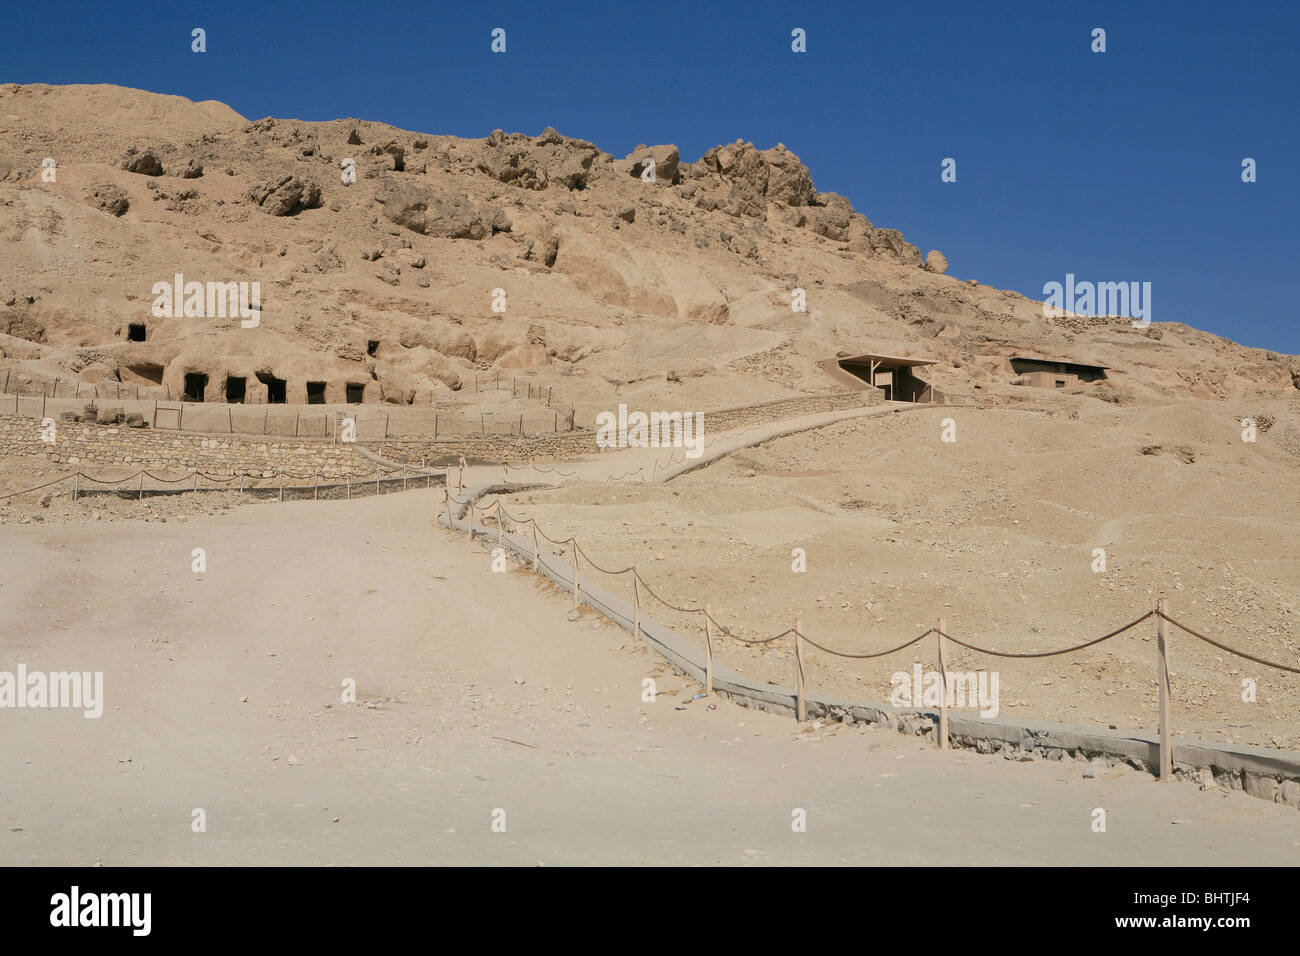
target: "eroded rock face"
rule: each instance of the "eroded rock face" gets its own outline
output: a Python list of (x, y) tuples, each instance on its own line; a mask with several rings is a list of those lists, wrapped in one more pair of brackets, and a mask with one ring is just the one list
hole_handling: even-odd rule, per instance
[(816, 204), (800, 210), (801, 216), (797, 223), (826, 238), (838, 241), (845, 241), (849, 240), (851, 220), (854, 214), (851, 204), (845, 197), (832, 193), (818, 193), (815, 198)]
[(919, 249), (910, 243), (906, 242), (901, 232), (895, 229), (875, 229), (873, 250), (880, 254), (888, 254), (904, 262), (913, 263), (921, 263), (921, 257)]
[(490, 203), (476, 204), (467, 195), (447, 196), (436, 192), (430, 187), (412, 183), (395, 183), (388, 186), (383, 196), (382, 216), (390, 221), (420, 234), (440, 238), (453, 238), (482, 239), (499, 232), (508, 232), (512, 227), (510, 219), (500, 207)]
[(601, 154), (593, 145), (585, 141), (564, 137), (549, 127), (534, 140), (522, 134), (505, 134), (498, 129), (489, 137), (477, 162), (478, 169), (501, 182), (523, 188), (540, 190), (552, 185), (572, 190), (585, 188), (593, 161)]
[(657, 184), (676, 185), (681, 180), (679, 151), (675, 145), (659, 145), (647, 147), (643, 144), (637, 147), (627, 158), (632, 164), (629, 174), (635, 178), (640, 178), (648, 165), (647, 159), (654, 160), (654, 180)]
[(766, 196), (769, 201), (786, 203), (791, 206), (801, 206), (809, 204), (816, 194), (810, 171), (799, 159), (796, 155), (786, 150), (782, 144), (761, 153), (769, 167), (768, 185)]
[(391, 158), (391, 170), (400, 172), (405, 170), (405, 148), (393, 141), (382, 146), (376, 145), (371, 147), (370, 151), (372, 155)]
[(115, 185), (108, 183), (100, 183), (91, 186), (86, 197), (88, 202), (95, 207), (114, 216), (121, 216), (129, 209), (129, 201), (125, 192)]
[(315, 208), (321, 206), (321, 187), (312, 180), (305, 180), (293, 175), (287, 175), (276, 180), (270, 181), (251, 190), (247, 196), (264, 211), (273, 216), (285, 216), (293, 214), (303, 209)]
[(745, 180), (739, 180), (732, 183), (724, 209), (730, 215), (739, 217), (744, 216), (766, 221), (767, 211), (766, 202), (757, 189)]
[(865, 216), (855, 213), (848, 199), (835, 193), (817, 193), (807, 167), (781, 144), (762, 152), (748, 142), (738, 140), (734, 143), (711, 148), (698, 163), (683, 167), (689, 177), (720, 177), (730, 190), (725, 201), (714, 195), (702, 195), (697, 201), (697, 207), (709, 212), (718, 208), (731, 215), (767, 219), (767, 204), (779, 204), (785, 221), (837, 242), (849, 242), (849, 251), (894, 258), (904, 262), (921, 262), (920, 252), (895, 230), (886, 230), (879, 236)]
[(152, 176), (161, 176), (163, 172), (163, 167), (159, 158), (152, 149), (140, 149), (136, 147), (131, 147), (121, 161), (119, 165), (123, 170), (138, 174)]

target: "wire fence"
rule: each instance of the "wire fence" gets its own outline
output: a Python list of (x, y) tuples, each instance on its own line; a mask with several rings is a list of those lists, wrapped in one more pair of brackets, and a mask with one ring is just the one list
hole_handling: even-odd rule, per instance
[[(1300, 674), (1300, 667), (1273, 661), (1204, 635), (1169, 615), (1165, 598), (1160, 598), (1151, 610), (1095, 639), (1053, 650), (1014, 652), (976, 644), (953, 635), (943, 619), (922, 633), (894, 647), (868, 653), (852, 653), (829, 647), (808, 637), (800, 620), (777, 634), (754, 640), (744, 638), (715, 617), (710, 604), (691, 607), (671, 602), (650, 586), (636, 564), (621, 568), (609, 568), (597, 563), (573, 536), (559, 540), (543, 531), (534, 517), (518, 518), (504, 508), (500, 494), (487, 505), (479, 504), (475, 496), (456, 497), (448, 485), (435, 522), (458, 534), (462, 528), (467, 538), (492, 536), (488, 526), (475, 527), (475, 514), (484, 519), (491, 515), (495, 519), (497, 544), (503, 545), (507, 524), (527, 541), (526, 531), (531, 533), (531, 554), (525, 553), (535, 571), (541, 563), (558, 579), (566, 579), (576, 607), (583, 602), (593, 606), (631, 632), (638, 641), (645, 636), (641, 607), (643, 593), (667, 608), (684, 615), (699, 615), (703, 637), (705, 694), (713, 694), (714, 646), (717, 639), (724, 638), (748, 645), (767, 645), (788, 638), (794, 643), (795, 715), (801, 723), (807, 719), (807, 695), (805, 673), (806, 645), (833, 657), (849, 660), (879, 659), (900, 652), (934, 636), (939, 666), (938, 746), (943, 750), (952, 747), (947, 724), (951, 683), (945, 657), (949, 642), (977, 654), (1006, 659), (1034, 659), (1069, 655), (1101, 644), (1155, 618), (1157, 643), (1157, 683), (1159, 691), (1159, 780), (1172, 779), (1174, 754), (1170, 736), (1170, 691), (1167, 624), (1219, 650), (1286, 673)], [(583, 562), (593, 571), (613, 576), (630, 575), (633, 620), (629, 623), (623, 615), (612, 613), (589, 591), (584, 596), (581, 585), (585, 577)], [(539, 540), (562, 549), (556, 556), (540, 550)], [(454, 502), (465, 519), (461, 528), (451, 506)], [(568, 567), (561, 570), (550, 563), (551, 559), (568, 561)]]

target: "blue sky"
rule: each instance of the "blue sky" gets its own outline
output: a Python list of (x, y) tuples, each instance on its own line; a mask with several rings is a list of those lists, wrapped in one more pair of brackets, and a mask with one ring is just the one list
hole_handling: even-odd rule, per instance
[[(819, 189), (843, 194), (876, 225), (898, 228), (923, 251), (943, 250), (954, 274), (1040, 298), (1048, 281), (1151, 281), (1153, 321), (1182, 321), (1254, 346), (1300, 354), (1300, 312), (1295, 303), (1300, 145), (1300, 3), (1088, 2), (771, 3), (719, 4), (534, 2), (513, 4), (312, 2), (230, 3), (14, 4), (0, 33), (0, 82), (109, 83), (226, 102), (244, 115), (322, 120), (355, 116), (431, 133), (483, 136), (496, 127), (535, 134), (548, 124), (622, 157), (640, 143), (675, 143), (690, 161), (714, 145), (744, 138), (763, 148), (782, 142), (810, 166)], [(207, 30), (207, 53), (189, 52), (193, 27)], [(507, 53), (489, 52), (494, 27), (507, 30)], [(957, 182), (939, 181), (944, 157), (957, 159)], [(1257, 160), (1258, 182), (1240, 181), (1244, 157)], [(1107, 53), (1089, 50), (1094, 27), (1106, 29)], [(795, 26), (807, 31), (807, 53), (790, 51)]]

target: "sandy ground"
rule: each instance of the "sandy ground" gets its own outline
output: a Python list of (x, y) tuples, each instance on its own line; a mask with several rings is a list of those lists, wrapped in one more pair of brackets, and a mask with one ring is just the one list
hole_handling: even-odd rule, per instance
[[(523, 518), (534, 516), (553, 539), (574, 535), (591, 558), (609, 569), (638, 564), (653, 589), (680, 607), (705, 605), (740, 638), (756, 641), (801, 622), (814, 641), (848, 653), (868, 653), (898, 645), (945, 619), (948, 632), (978, 645), (1016, 653), (1066, 648), (1098, 637), (1144, 614), (1163, 595), (1172, 616), (1222, 642), (1281, 663), (1300, 663), (1296, 594), (1300, 505), (1295, 490), (1297, 404), (1270, 406), (1279, 423), (1252, 446), (1240, 441), (1234, 404), (1209, 402), (1130, 410), (1091, 401), (1072, 416), (1011, 409), (925, 408), (857, 419), (766, 443), (655, 487), (583, 483), (514, 496), (507, 510)], [(1153, 731), (1157, 710), (1155, 623), (1150, 621), (1105, 644), (1066, 656), (1035, 660), (996, 659), (953, 648), (951, 664), (964, 672), (984, 668), (999, 672), (1001, 715)], [(1236, 658), (1179, 632), (1170, 636), (1175, 734), (1300, 750), (1300, 678)], [(887, 702), (894, 672), (937, 666), (933, 639), (899, 654), (866, 662), (811, 653), (810, 685), (856, 700)], [(723, 640), (720, 655), (745, 673), (790, 686), (794, 667), (791, 641), (760, 648)], [(701, 620), (656, 606), (652, 612), (685, 633), (700, 632)], [(630, 580), (596, 573), (596, 580), (631, 598)], [(958, 442), (940, 443), (941, 423), (951, 417), (958, 425)], [(806, 552), (807, 572), (792, 571), (794, 549)], [(1255, 681), (1255, 701), (1242, 700), (1245, 679)], [(1191, 444), (1170, 446), (1169, 434), (1195, 436)], [(1093, 571), (1098, 547), (1106, 552), (1105, 572)]]
[[(0, 654), (4, 668), (103, 670), (107, 708), (97, 721), (68, 710), (0, 712), (0, 864), (801, 864), (1288, 864), (1300, 859), (1300, 818), (1292, 810), (1237, 794), (1207, 792), (1118, 768), (1095, 773), (1076, 762), (1017, 763), (966, 753), (940, 753), (890, 731), (808, 726), (719, 702), (716, 710), (624, 633), (587, 617), (569, 622), (570, 601), (520, 570), (494, 577), (486, 552), (428, 524), (438, 493), (420, 491), (352, 502), (261, 504), (161, 523), (12, 524), (0, 529), (0, 601), (5, 609)], [(341, 681), (356, 679), (358, 703), (341, 703)], [(192, 548), (206, 549), (207, 573), (191, 571)], [(642, 703), (641, 680), (656, 678), (658, 699)], [(1097, 806), (1108, 810), (1107, 833), (1090, 828)], [(207, 832), (191, 832), (193, 809), (206, 811)], [(807, 812), (807, 833), (791, 832), (795, 809)], [(495, 809), (506, 811), (506, 832), (491, 830)]]

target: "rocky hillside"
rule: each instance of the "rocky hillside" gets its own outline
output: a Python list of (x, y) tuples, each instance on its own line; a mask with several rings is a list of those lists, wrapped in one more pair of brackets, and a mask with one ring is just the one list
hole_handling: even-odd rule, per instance
[[(878, 227), (840, 195), (817, 191), (811, 171), (781, 143), (765, 150), (738, 140), (686, 163), (672, 145), (641, 146), (622, 159), (549, 128), (535, 136), (497, 131), (480, 140), (442, 136), (363, 121), (248, 120), (223, 105), (108, 86), (0, 85), (0, 363), (16, 383), (69, 379), (136, 383), (144, 394), (182, 394), (186, 371), (207, 374), (206, 401), (224, 401), (227, 375), (247, 379), (247, 401), (264, 401), (273, 382), (284, 382), (289, 403), (307, 401), (307, 382), (324, 382), (327, 401), (344, 402), (348, 385), (364, 389), (364, 401), (443, 403), (477, 373), (526, 369), (586, 409), (634, 399), (704, 409), (839, 387), (816, 363), (833, 355), (873, 352), (934, 358), (937, 383), (949, 396), (1016, 395), (1005, 357), (1025, 352), (1108, 365), (1111, 381), (1079, 390), (1123, 404), (1171, 397), (1224, 398), (1297, 396), (1300, 359), (1239, 346), (1174, 322), (1136, 331), (1126, 320), (1044, 319), (1040, 303), (948, 274), (942, 254), (924, 256), (895, 229)], [(251, 329), (237, 317), (155, 316), (156, 285), (181, 274), (185, 283), (259, 283), (261, 308)], [(806, 292), (806, 313), (790, 308), (795, 289)]]

